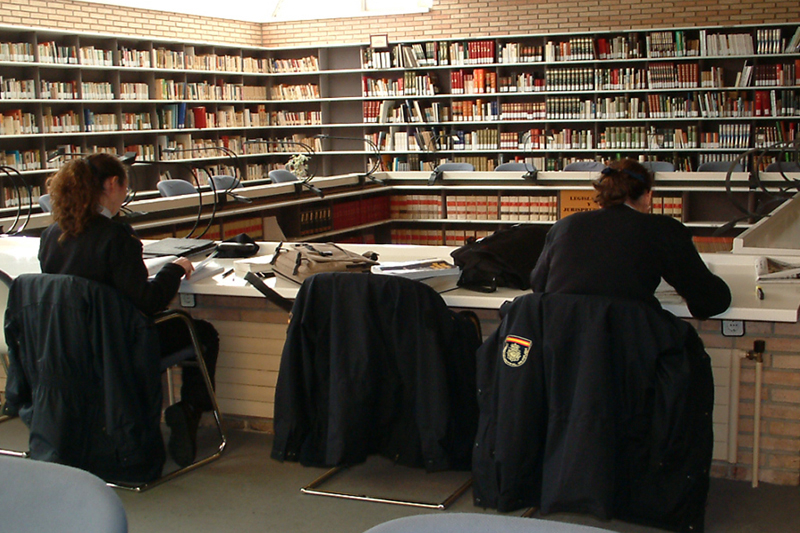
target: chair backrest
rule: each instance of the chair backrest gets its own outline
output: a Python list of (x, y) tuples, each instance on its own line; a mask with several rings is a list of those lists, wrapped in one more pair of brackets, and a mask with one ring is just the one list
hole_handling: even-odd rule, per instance
[(495, 167), (494, 171), (515, 171), (525, 172), (533, 170), (537, 170), (533, 164), (529, 164), (522, 162), (505, 162)]
[(474, 165), (464, 162), (448, 162), (440, 164), (436, 168), (436, 172), (442, 172), (446, 171), (450, 172), (455, 171), (474, 171), (475, 169)]
[(287, 182), (298, 181), (298, 177), (290, 171), (285, 169), (276, 169), (270, 171), (268, 175), (272, 183), (282, 183)]
[[(339, 272), (317, 274), (304, 281), (297, 295), (284, 346), (275, 397), (275, 434), (272, 457), (330, 466), (363, 462), (369, 454), (382, 453), (402, 465), (428, 468), (468, 468), (477, 419), (477, 408), (474, 391), (474, 352), (480, 342), (474, 323), (450, 310), (436, 291), (422, 282), (389, 275), (365, 275)], [(331, 402), (304, 402), (302, 392), (307, 387), (325, 391)], [(311, 331), (317, 332), (313, 341), (308, 336)], [(392, 421), (375, 425), (375, 420)]]
[(169, 197), (193, 194), (197, 194), (197, 190), (190, 182), (180, 179), (171, 179), (169, 180), (162, 180), (157, 183), (157, 187), (162, 197)]
[(697, 169), (698, 172), (727, 172), (730, 170), (732, 165), (734, 165), (732, 172), (743, 172), (743, 166), (739, 163), (735, 163), (731, 161), (707, 161), (699, 165)]
[[(4, 317), (7, 305), (10, 288), (13, 280), (6, 272), (0, 270), (0, 317)], [(3, 359), (3, 365), (5, 368), (6, 362), (7, 351), (8, 349), (5, 339), (5, 335), (4, 331), (0, 331), (0, 355)]]
[[(663, 529), (702, 529), (708, 477), (714, 443), (712, 418), (714, 387), (710, 361), (695, 330), (689, 324), (647, 302), (601, 296), (535, 292), (518, 298), (503, 309), (506, 313), (498, 329), (484, 342), (477, 354), (477, 386), (481, 393), (480, 428), (489, 428), (476, 436), (473, 472), (475, 501), (503, 512), (535, 506), (544, 514), (581, 501), (579, 509), (611, 517), (615, 515), (660, 522)], [(674, 458), (667, 469), (651, 455)], [(683, 485), (670, 481), (689, 478), (698, 483)]]
[(0, 501), (0, 512), (3, 533), (18, 533), (53, 531), (94, 533), (125, 533), (129, 530), (126, 513), (118, 495), (99, 478), (87, 472), (60, 464), (0, 456), (0, 485), (3, 489)]
[(221, 175), (217, 176), (212, 176), (211, 178), (217, 191), (234, 189), (243, 187), (243, 184), (237, 179), (233, 176), (227, 175)]
[(640, 163), (647, 169), (653, 172), (675, 172), (675, 167), (671, 162), (663, 161), (645, 161)]
[(782, 161), (777, 161), (768, 165), (765, 170), (767, 172), (791, 172), (793, 173), (800, 172), (800, 163), (795, 161), (789, 162)]
[(107, 480), (139, 482), (159, 477), (166, 457), (160, 429), (162, 394), (158, 336), (152, 323), (130, 301), (111, 286), (77, 277), (53, 274), (23, 274), (15, 278), (9, 294), (5, 326), (9, 351), (9, 372), (6, 389), (7, 402), (30, 428), (30, 454), (33, 459), (58, 462), (86, 470)]
[(52, 205), (49, 194), (41, 194), (39, 198), (38, 202), (41, 209), (45, 212), (52, 212)]
[(569, 172), (576, 171), (580, 171), (585, 172), (587, 171), (592, 172), (596, 171), (598, 172), (602, 171), (607, 165), (597, 161), (576, 161), (566, 165), (563, 170)]

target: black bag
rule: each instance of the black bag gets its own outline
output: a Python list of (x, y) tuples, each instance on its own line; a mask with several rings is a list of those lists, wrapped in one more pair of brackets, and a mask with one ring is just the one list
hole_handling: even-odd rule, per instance
[(455, 263), (462, 271), (458, 284), (461, 287), (482, 292), (494, 292), (498, 286), (526, 290), (530, 288), (529, 277), (544, 246), (546, 235), (549, 227), (542, 225), (519, 225), (501, 229), (486, 237), (466, 244), (450, 253)]

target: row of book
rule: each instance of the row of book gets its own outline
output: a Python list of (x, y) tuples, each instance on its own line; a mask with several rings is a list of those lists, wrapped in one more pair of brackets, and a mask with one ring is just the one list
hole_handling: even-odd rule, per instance
[(636, 33), (613, 37), (573, 37), (560, 41), (546, 41), (543, 45), (531, 42), (513, 42), (499, 43), (499, 53), (495, 55), (495, 41), (441, 42), (414, 43), (407, 45), (396, 45), (390, 50), (379, 50), (368, 48), (362, 49), (362, 68), (373, 68), (377, 69), (493, 63), (511, 64), (518, 63), (600, 60), (614, 60), (646, 57), (653, 58), (716, 56), (793, 53), (800, 49), (800, 28), (789, 39), (783, 38), (781, 28), (756, 29), (755, 41), (750, 33), (711, 33), (707, 30), (694, 31), (689, 30), (655, 31), (644, 34), (644, 47), (640, 35)]
[(800, 85), (800, 59), (796, 59), (794, 63), (781, 63), (769, 65), (756, 65), (754, 68), (754, 85), (757, 87), (770, 86), (787, 86)]
[(31, 204), (38, 204), (39, 198), (41, 194), (41, 187), (37, 185), (31, 185), (30, 192), (27, 187), (22, 186), (18, 187), (8, 184), (2, 187), (2, 195), (0, 195), (0, 208), (5, 208), (21, 206), (25, 207)]
[(647, 57), (652, 58), (677, 57), (690, 57), (699, 56), (701, 46), (700, 39), (687, 39), (686, 31), (680, 30), (675, 31), (657, 31), (648, 33), (646, 37), (646, 43)]
[(403, 76), (396, 79), (386, 78), (373, 78), (366, 76), (362, 76), (362, 95), (368, 97), (408, 96), (413, 95), (426, 95), (431, 96), (437, 94), (439, 90), (436, 76), (432, 74), (424, 74), (420, 75), (416, 74), (412, 71), (406, 71)]
[(450, 76), (450, 90), (451, 94), (475, 94), (494, 93), (498, 92), (498, 77), (496, 72), (481, 68), (470, 71), (466, 71), (462, 69), (451, 71)]
[(0, 154), (0, 158), (2, 158), (2, 164), (16, 169), (20, 171), (37, 170), (42, 169), (42, 155), (40, 150), (6, 150)]
[(593, 38), (589, 37), (575, 37), (565, 41), (557, 42), (551, 41), (547, 41), (544, 46), (544, 62), (595, 60), (595, 47)]
[(460, 230), (431, 230), (408, 227), (406, 228), (392, 228), (390, 232), (390, 236), (392, 244), (405, 244), (418, 245), (439, 246), (443, 245), (452, 246), (463, 246), (469, 240), (479, 239), (490, 235), (493, 231), (472, 229)]
[[(155, 78), (153, 86), (153, 98), (159, 100), (249, 100), (262, 101), (267, 100), (267, 88), (259, 86), (247, 86), (242, 84), (222, 82), (211, 84), (207, 82), (179, 82), (171, 79)], [(273, 99), (286, 99), (275, 97), (274, 93), (277, 88), (273, 86)]]
[(754, 133), (754, 148), (764, 148), (773, 146), (777, 143), (793, 143), (797, 138), (798, 124), (792, 123), (781, 123), (776, 126), (756, 126)]
[(0, 122), (0, 135), (18, 135), (35, 134), (39, 133), (36, 116), (32, 113), (24, 112), (18, 109), (4, 111), (1, 117), (3, 122)]
[(18, 80), (15, 78), (6, 78), (0, 75), (0, 99), (32, 99), (36, 98), (36, 85), (35, 80), (30, 79), (26, 80)]
[(338, 230), (386, 220), (390, 218), (390, 196), (385, 195), (383, 196), (376, 196), (334, 203), (332, 207), (332, 224), (334, 230)]

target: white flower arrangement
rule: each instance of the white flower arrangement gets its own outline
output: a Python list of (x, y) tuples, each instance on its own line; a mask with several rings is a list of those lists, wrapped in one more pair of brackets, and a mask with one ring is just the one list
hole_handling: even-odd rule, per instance
[(308, 167), (309, 157), (304, 154), (294, 154), (285, 165), (285, 169), (290, 171), (298, 177), (303, 178), (308, 176)]

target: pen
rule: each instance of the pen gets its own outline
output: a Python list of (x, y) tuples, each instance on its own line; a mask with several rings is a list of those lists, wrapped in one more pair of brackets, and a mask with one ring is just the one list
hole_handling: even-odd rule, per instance
[(757, 285), (756, 288), (756, 295), (757, 299), (762, 300), (764, 300), (765, 296), (765, 294), (762, 288), (762, 287)]
[(222, 278), (225, 278), (234, 273), (234, 269), (230, 269), (223, 273)]

